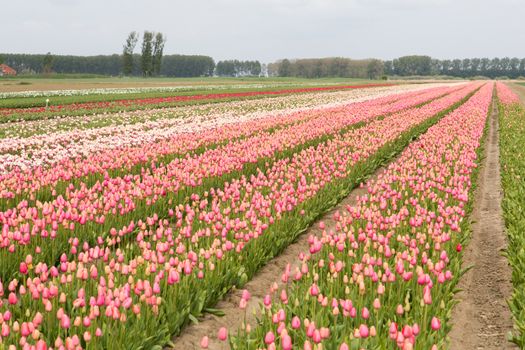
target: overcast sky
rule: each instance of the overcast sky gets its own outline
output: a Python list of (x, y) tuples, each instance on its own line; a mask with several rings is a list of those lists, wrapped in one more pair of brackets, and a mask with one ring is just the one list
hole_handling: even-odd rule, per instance
[(0, 52), (19, 53), (44, 53), (86, 55), (120, 53), (127, 34), (133, 30), (141, 32), (146, 29), (167, 34), (165, 54), (205, 54), (217, 59), (258, 59), (266, 63), (281, 58), (341, 56), (355, 58), (374, 57), (388, 59), (409, 54), (426, 54), (437, 58), (513, 56), (525, 57), (525, 0), (239, 0), (25, 0), (15, 1), (1, 0), (0, 41)]

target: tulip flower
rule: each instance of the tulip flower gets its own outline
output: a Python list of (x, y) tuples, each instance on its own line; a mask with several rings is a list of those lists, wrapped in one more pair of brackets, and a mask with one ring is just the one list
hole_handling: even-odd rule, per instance
[(439, 330), (441, 327), (441, 323), (439, 319), (435, 317), (432, 317), (431, 324), (432, 331), (433, 330)]
[(274, 336), (273, 332), (269, 331), (270, 332), (267, 332), (265, 336), (264, 341), (266, 345), (272, 344), (275, 340), (275, 336)]
[(201, 348), (203, 349), (207, 349), (209, 345), (209, 338), (206, 336), (205, 336), (201, 339), (200, 344)]

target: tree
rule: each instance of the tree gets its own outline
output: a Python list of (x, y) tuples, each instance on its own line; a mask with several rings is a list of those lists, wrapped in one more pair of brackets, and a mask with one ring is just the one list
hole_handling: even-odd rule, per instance
[(446, 75), (450, 74), (450, 69), (451, 71), (452, 64), (451, 60), (446, 59), (448, 60), (443, 60), (442, 63), (441, 74)]
[(515, 57), (511, 59), (510, 60), (510, 68), (511, 74), (509, 75), (513, 78), (515, 78), (519, 76), (520, 70), (520, 59)]
[(413, 75), (430, 75), (432, 66), (432, 59), (428, 56), (423, 56), (413, 55), (411, 56), (406, 56), (400, 57), (394, 61), (395, 66), (397, 74), (404, 76)]
[(135, 48), (138, 41), (138, 33), (134, 31), (129, 34), (123, 47), (123, 74), (127, 76), (131, 75), (133, 72), (133, 53)]
[(287, 77), (291, 76), (291, 64), (289, 60), (287, 59), (285, 59), (280, 62), (278, 70), (278, 76), (283, 77)]
[(155, 38), (153, 42), (153, 47), (152, 68), (152, 72), (155, 76), (160, 74), (163, 52), (163, 51), (166, 39), (163, 35), (163, 34), (159, 32), (160, 33), (156, 33)]
[(509, 57), (505, 57), (500, 60), (500, 70), (503, 75), (505, 75), (510, 71), (511, 67), (510, 66), (511, 60)]
[(394, 74), (393, 62), (391, 61), (385, 61), (384, 64), (384, 68), (385, 74), (390, 75)]
[[(369, 78), (371, 74), (378, 77), (383, 74), (384, 69), (382, 61), (378, 60), (375, 61), (370, 59), (360, 60), (355, 60), (339, 57), (328, 57), (330, 58), (310, 59), (296, 59), (292, 61), (285, 59), (268, 65), (269, 72), (276, 72), (280, 76), (312, 78), (329, 77), (333, 77), (360, 78), (364, 79)], [(367, 71), (370, 65), (371, 71)]]
[(51, 53), (49, 52), (44, 56), (42, 66), (42, 70), (44, 74), (48, 74), (52, 72), (53, 66), (53, 57)]
[(453, 60), (452, 61), (452, 71), (451, 73), (455, 76), (460, 76), (461, 72), (462, 59), (455, 59)]
[(216, 66), (216, 74), (220, 76), (235, 76), (236, 72), (235, 71), (235, 65), (233, 60), (227, 60), (223, 61), (219, 61)]
[(495, 77), (499, 75), (500, 75), (501, 68), (500, 63), (501, 62), (500, 58), (494, 58), (491, 60), (490, 67), (491, 77)]
[(436, 59), (432, 59), (431, 62), (431, 75), (439, 75), (442, 69), (442, 63), (440, 60)]
[(462, 74), (462, 76), (471, 76), (471, 60), (467, 58), (466, 58), (462, 60), (461, 68)]
[(229, 60), (225, 60), (217, 62), (216, 70), (216, 74), (220, 76), (230, 76), (234, 77), (243, 76), (257, 76), (261, 74), (261, 65), (259, 61), (249, 61)]
[(350, 60), (344, 58), (338, 57), (334, 57), (336, 58), (332, 58), (326, 59), (326, 64), (328, 67), (326, 71), (328, 76), (333, 77), (344, 77), (348, 76), (348, 70), (350, 62)]
[(215, 68), (215, 62), (210, 56), (186, 55), (167, 55), (162, 58), (161, 74), (167, 76), (188, 77), (212, 76)]
[(0, 55), (0, 64), (3, 64), (5, 60), (5, 59), (4, 55)]
[(475, 76), (476, 75), (478, 75), (481, 63), (481, 59), (479, 58), (473, 58), (471, 61), (471, 74)]
[[(303, 77), (308, 77), (307, 64), (307, 60), (297, 60), (293, 65), (295, 69), (294, 70), (296, 76)], [(283, 69), (286, 73), (287, 70), (291, 71), (287, 74), (283, 75), (280, 74), (280, 76), (292, 76), (291, 69), (285, 69), (286, 65), (285, 61), (287, 60), (284, 60), (282, 64), (284, 65)], [(290, 67), (292, 66), (291, 64)]]
[(489, 58), (481, 58), (480, 63), (480, 74), (484, 76), (489, 76), (490, 62), (491, 62)]
[(384, 71), (384, 65), (382, 61), (377, 59), (373, 59), (368, 63), (367, 70), (367, 74), (370, 80), (371, 79), (377, 79), (381, 77), (383, 75)]
[(274, 62), (272, 63), (268, 63), (267, 68), (267, 73), (269, 77), (271, 77), (278, 76), (279, 74), (280, 63), (278, 62)]
[(143, 35), (142, 52), (141, 63), (142, 75), (147, 77), (152, 75), (153, 71), (152, 72), (153, 64), (153, 36), (154, 36), (153, 32), (145, 31)]
[(521, 59), (519, 67), (519, 75), (521, 76), (525, 76), (525, 58), (524, 58), (522, 59)]

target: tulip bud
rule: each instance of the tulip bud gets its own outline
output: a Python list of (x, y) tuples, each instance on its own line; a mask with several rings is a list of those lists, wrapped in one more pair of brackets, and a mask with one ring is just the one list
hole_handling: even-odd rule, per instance
[(265, 338), (264, 340), (267, 345), (271, 344), (275, 341), (275, 337), (273, 333), (273, 332), (270, 331), (266, 333)]
[(435, 317), (433, 317), (431, 321), (431, 328), (434, 330), (439, 330), (441, 327), (441, 323), (439, 319)]
[(227, 338), (227, 329), (225, 327), (221, 327), (218, 332), (218, 339), (222, 341), (225, 341)]
[(201, 340), (200, 345), (202, 349), (207, 349), (209, 345), (209, 338), (206, 336), (204, 336)]

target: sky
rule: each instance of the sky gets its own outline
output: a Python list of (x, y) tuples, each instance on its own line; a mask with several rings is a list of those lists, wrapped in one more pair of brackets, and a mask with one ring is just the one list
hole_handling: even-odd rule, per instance
[[(0, 53), (42, 53), (88, 55), (120, 53), (129, 31), (160, 31), (167, 36), (164, 54), (200, 54), (212, 56), (215, 60), (230, 59), (257, 59), (264, 63), (284, 58), (329, 57), (371, 58), (389, 59), (410, 54), (423, 54), (438, 58), (495, 57), (525, 57), (525, 29), (522, 24), (525, 7), (525, 0), (239, 0), (26, 0), (16, 1), (0, 0), (2, 2), (0, 28)], [(140, 42), (135, 51), (140, 51)]]

